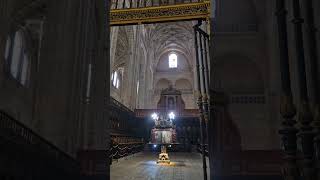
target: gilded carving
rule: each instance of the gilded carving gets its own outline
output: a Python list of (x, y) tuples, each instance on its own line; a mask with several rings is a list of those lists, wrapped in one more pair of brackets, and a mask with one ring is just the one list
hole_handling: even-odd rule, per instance
[(207, 19), (210, 15), (210, 2), (204, 1), (206, 2), (195, 3), (191, 3), (175, 5), (166, 6), (152, 7), (141, 8), (123, 9), (111, 10), (110, 17), (110, 25), (136, 24), (169, 21), (182, 20), (201, 19), (199, 18)]

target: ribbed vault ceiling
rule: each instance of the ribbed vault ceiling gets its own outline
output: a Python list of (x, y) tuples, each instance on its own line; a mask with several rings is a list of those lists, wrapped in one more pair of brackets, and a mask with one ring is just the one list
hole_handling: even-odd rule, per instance
[(186, 21), (184, 22), (162, 23), (149, 25), (145, 25), (145, 32), (144, 41), (147, 51), (154, 51), (155, 56), (156, 58), (154, 63), (152, 64), (156, 65), (161, 55), (169, 51), (178, 51), (183, 54), (188, 58), (189, 64), (193, 64), (190, 62), (193, 54), (194, 49), (193, 32), (193, 25), (192, 21)]

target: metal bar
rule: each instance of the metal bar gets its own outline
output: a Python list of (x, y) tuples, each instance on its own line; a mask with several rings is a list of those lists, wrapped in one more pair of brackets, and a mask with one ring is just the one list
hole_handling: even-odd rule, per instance
[[(208, 88), (208, 84), (207, 80), (208, 78), (206, 74), (206, 66), (205, 68), (207, 54), (206, 53), (204, 48), (205, 46), (206, 37), (206, 33), (199, 33), (200, 37), (200, 58), (200, 64), (202, 84), (203, 93), (202, 98), (203, 110), (205, 122), (204, 124), (206, 132), (205, 134), (207, 138), (208, 137), (207, 130), (207, 124), (209, 119), (208, 110), (208, 92), (209, 92)], [(199, 27), (197, 29), (198, 31), (201, 30)], [(204, 32), (203, 30), (202, 32)]]
[(209, 84), (210, 80), (209, 69), (210, 71), (209, 64), (209, 59), (210, 61), (209, 52), (209, 39), (210, 38), (206, 37), (205, 44), (204, 43), (205, 49), (204, 47), (205, 51), (206, 52), (204, 52), (206, 56), (205, 61), (205, 68), (206, 76), (207, 92), (209, 92)]
[[(200, 67), (200, 71), (201, 75), (200, 73), (201, 80), (203, 80), (201, 84), (201, 88), (204, 96), (205, 94), (206, 96), (207, 90), (205, 86), (205, 80), (204, 82), (205, 75), (204, 68), (204, 64), (203, 60), (204, 62), (203, 47), (203, 38), (202, 38), (203, 36), (200, 32), (199, 35), (199, 42), (200, 50), (199, 48), (200, 52), (200, 61), (199, 59)], [(200, 28), (195, 29), (198, 31), (199, 31)]]
[(313, 1), (309, 0), (304, 0), (303, 2), (305, 6), (306, 20), (308, 37), (309, 47), (308, 46), (310, 58), (311, 75), (314, 91), (314, 124), (313, 123), (315, 130), (314, 145), (315, 149), (316, 172), (318, 172), (316, 175), (316, 179), (320, 179), (320, 97), (319, 92), (320, 88), (318, 83), (320, 82), (319, 71), (319, 62), (317, 51), (317, 47), (316, 36), (317, 28), (315, 27), (314, 16), (315, 11), (314, 10), (313, 5)]
[(207, 113), (207, 117), (206, 121), (208, 124), (209, 116), (209, 103), (208, 103), (210, 98), (209, 95), (209, 84), (210, 80), (209, 71), (209, 64), (208, 62), (210, 58), (209, 59), (209, 55), (208, 46), (209, 40), (205, 35), (204, 40), (204, 71), (204, 75), (205, 87), (207, 94), (206, 98), (204, 99), (205, 105), (205, 113)]
[(297, 137), (296, 135), (298, 130), (295, 127), (296, 122), (294, 118), (296, 114), (296, 110), (293, 101), (290, 76), (289, 65), (288, 42), (287, 27), (286, 20), (287, 12), (285, 8), (285, 0), (276, 0), (276, 10), (278, 33), (278, 38), (280, 58), (281, 81), (282, 95), (281, 99), (280, 112), (283, 119), (281, 128), (278, 133), (282, 136), (281, 138), (283, 146), (285, 164), (283, 168), (283, 175), (285, 179), (289, 178), (293, 180), (299, 180), (300, 178), (299, 170), (297, 164)]
[(200, 20), (197, 25), (194, 26), (195, 43), (196, 55), (196, 67), (197, 77), (198, 83), (197, 81), (198, 87), (198, 91), (199, 95), (198, 100), (198, 105), (200, 117), (200, 123), (201, 141), (202, 152), (203, 170), (203, 174), (204, 180), (207, 180), (207, 170), (205, 152), (205, 138), (204, 140), (205, 135), (204, 118), (202, 100), (201, 80), (200, 76), (199, 61), (199, 55), (198, 38), (198, 34), (197, 27), (199, 27), (200, 26), (202, 22)]
[(305, 67), (305, 58), (303, 41), (303, 37), (302, 26), (303, 20), (301, 16), (300, 7), (300, 0), (292, 0), (293, 11), (293, 15), (294, 19), (291, 21), (294, 25), (295, 49), (297, 59), (298, 67), (298, 77), (300, 97), (300, 106), (299, 113), (300, 131), (298, 135), (301, 141), (302, 150), (303, 158), (303, 178), (308, 179), (313, 179), (314, 174), (313, 161), (313, 143), (312, 143), (314, 135), (312, 131), (313, 128), (311, 127), (312, 117), (309, 103), (307, 87), (306, 71)]

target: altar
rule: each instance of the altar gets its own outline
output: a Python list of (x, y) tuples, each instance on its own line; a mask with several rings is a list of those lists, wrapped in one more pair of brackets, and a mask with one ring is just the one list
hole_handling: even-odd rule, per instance
[(185, 104), (183, 100), (181, 95), (181, 91), (177, 90), (170, 86), (169, 88), (162, 90), (159, 102), (158, 101), (157, 111), (152, 114), (151, 116), (154, 122), (154, 126), (151, 128), (150, 137), (150, 145), (153, 146), (153, 149), (159, 149), (156, 147), (161, 147), (161, 151), (157, 163), (170, 163), (168, 152), (168, 148), (175, 148), (181, 145), (178, 141), (177, 134), (176, 121), (175, 117), (183, 112), (185, 108)]

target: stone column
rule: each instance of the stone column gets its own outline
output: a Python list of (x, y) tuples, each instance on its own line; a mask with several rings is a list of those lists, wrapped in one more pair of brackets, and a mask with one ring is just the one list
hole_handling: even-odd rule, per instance
[(109, 30), (111, 30), (110, 37), (111, 35), (110, 40), (111, 40), (110, 43), (111, 47), (110, 45), (110, 67), (112, 68), (114, 64), (116, 48), (117, 48), (117, 43), (119, 32), (118, 34), (119, 30), (119, 27), (113, 27)]
[(4, 54), (1, 53), (6, 51), (5, 50), (5, 49), (7, 37), (7, 32), (9, 28), (10, 24), (10, 20), (8, 16), (10, 7), (9, 6), (9, 1), (7, 0), (2, 0), (0, 3), (0, 22), (1, 26), (0, 31), (0, 56), (0, 87), (2, 86), (4, 75), (4, 61), (5, 63)]
[(36, 96), (35, 113), (36, 125), (40, 134), (63, 150), (68, 151), (69, 141), (69, 137), (72, 136), (75, 128), (74, 122), (70, 115), (72, 113), (73, 91), (73, 82), (80, 78), (75, 76), (74, 72), (77, 68), (75, 65), (77, 61), (77, 57), (75, 55), (76, 44), (77, 44), (76, 38), (78, 23), (75, 19), (77, 19), (79, 2), (74, 0), (72, 1), (47, 1), (47, 20), (44, 25), (44, 34), (40, 60), (39, 63), (39, 71), (37, 77), (37, 88), (35, 91)]
[(133, 34), (134, 38), (132, 49), (132, 53), (130, 63), (131, 70), (130, 73), (131, 73), (130, 78), (131, 76), (130, 82), (128, 87), (130, 87), (130, 94), (128, 97), (129, 103), (130, 101), (129, 106), (134, 109), (136, 104), (137, 89), (137, 84), (139, 72), (139, 66), (140, 62), (139, 55), (141, 53), (140, 46), (140, 39), (141, 37), (139, 36), (140, 30), (140, 26), (134, 26)]
[(98, 1), (92, 1), (87, 3), (92, 7), (98, 7), (93, 9), (93, 12), (88, 16), (93, 16), (97, 22), (96, 23), (95, 31), (97, 34), (92, 38), (96, 38), (93, 45), (97, 48), (94, 51), (94, 56), (92, 62), (92, 76), (91, 83), (90, 104), (88, 110), (88, 115), (90, 122), (86, 136), (88, 136), (89, 140), (87, 148), (80, 151), (78, 157), (83, 167), (82, 172), (84, 179), (103, 180), (109, 179), (110, 172), (109, 151), (110, 146), (109, 145), (109, 110), (110, 86), (110, 58), (109, 54), (110, 50), (109, 41), (110, 40), (108, 15), (109, 15), (108, 5), (109, 1), (100, 0)]
[[(210, 175), (210, 179), (215, 179), (216, 175), (219, 171), (217, 165), (220, 162), (217, 162), (217, 158), (215, 156), (218, 149), (222, 144), (222, 142), (214, 141), (219, 138), (217, 138), (218, 130), (216, 124), (217, 124), (217, 120), (215, 110), (215, 104), (213, 104), (217, 102), (216, 96), (214, 96), (214, 80), (213, 75), (214, 67), (213, 69), (214, 61), (214, 43), (215, 27), (216, 9), (216, 1), (218, 0), (212, 0), (211, 3), (211, 16), (209, 20), (210, 21), (209, 28), (211, 32), (210, 31), (209, 50), (209, 62), (210, 60), (209, 67), (209, 91), (210, 95), (209, 104), (210, 109), (209, 110), (209, 115), (210, 117), (215, 119), (215, 121), (209, 121), (207, 126), (208, 132), (208, 136), (212, 136), (214, 136), (209, 138), (208, 137), (209, 155), (209, 161)], [(210, 135), (209, 134), (211, 131)]]

